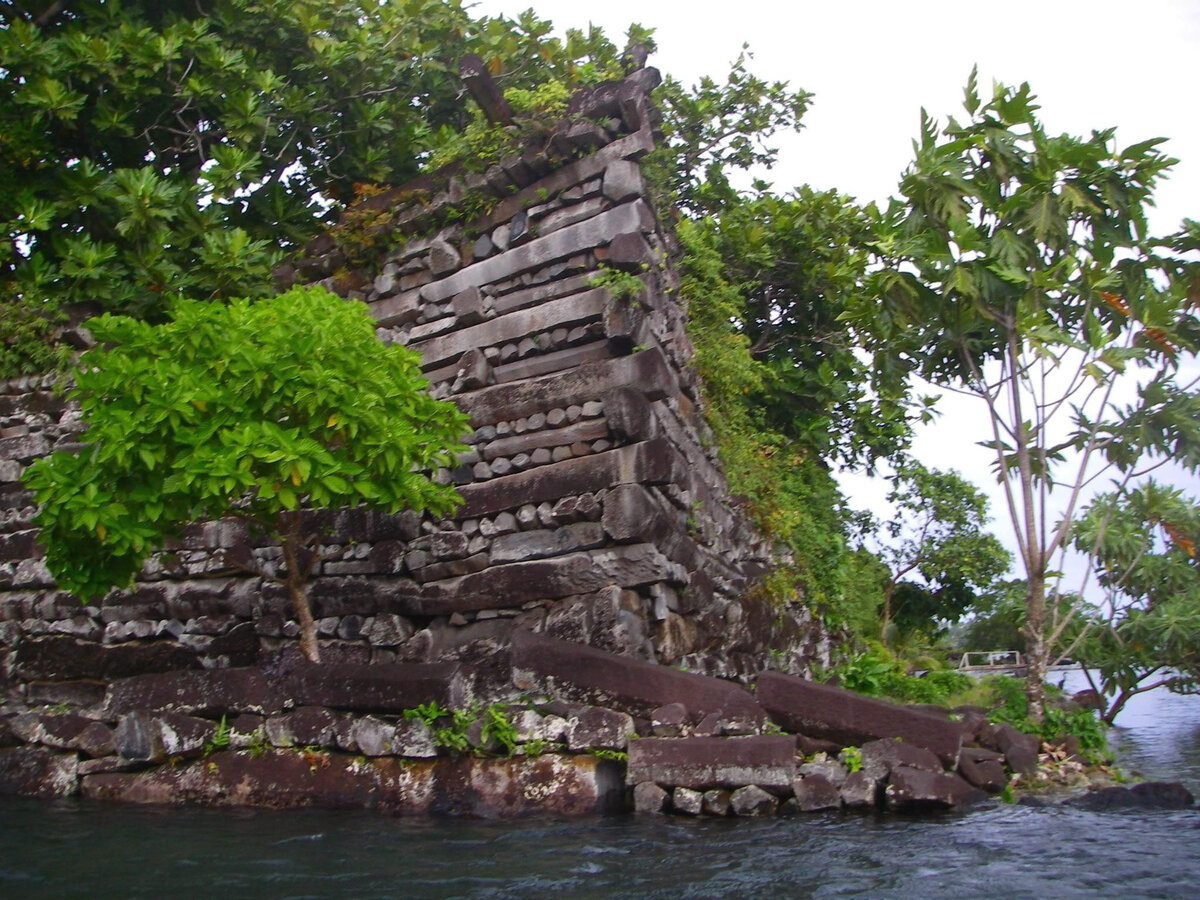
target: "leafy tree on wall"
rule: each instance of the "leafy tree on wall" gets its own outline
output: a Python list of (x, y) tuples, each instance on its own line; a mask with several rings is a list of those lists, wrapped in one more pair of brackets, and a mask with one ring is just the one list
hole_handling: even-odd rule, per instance
[(1046, 598), (1060, 593), (1053, 582), (1057, 556), (1068, 547), (1085, 488), (1106, 472), (1133, 483), (1151, 467), (1169, 459), (1193, 471), (1200, 465), (1200, 398), (1182, 363), (1194, 357), (1200, 325), (1194, 306), (1200, 293), (1197, 265), (1179, 256), (1200, 246), (1200, 227), (1192, 222), (1170, 240), (1149, 237), (1145, 218), (1155, 185), (1172, 163), (1152, 140), (1117, 149), (1111, 129), (1083, 138), (1049, 134), (1041, 124), (1030, 88), (996, 85), (990, 101), (981, 101), (973, 73), (966, 91), (967, 122), (950, 121), (941, 132), (924, 116), (915, 161), (901, 182), (902, 199), (893, 202), (875, 247), (881, 263), (871, 301), (860, 297), (846, 314), (867, 348), (934, 384), (975, 398), (987, 416), (983, 442), (992, 452), (1026, 585), (1025, 619), (1030, 715), (1040, 721), (1044, 701), (1043, 678), (1066, 627)]
[(48, 566), (61, 587), (87, 599), (130, 584), (148, 557), (191, 522), (233, 517), (282, 548), (282, 566), (244, 554), (213, 561), (217, 570), (251, 573), (284, 587), (300, 626), (302, 651), (314, 662), (319, 656), (306, 583), (322, 559), (319, 520), (310, 510), (359, 506), (449, 514), (459, 501), (453, 487), (431, 481), (430, 472), (453, 465), (467, 422), (452, 404), (430, 398), (414, 352), (378, 341), (367, 308), (320, 290), (297, 289), (273, 298), (220, 304), (178, 300), (168, 308), (166, 322), (154, 324), (108, 314), (88, 322), (100, 346), (81, 356), (72, 393), (87, 426), (79, 452), (58, 452), (29, 466), (23, 478), (40, 506), (36, 519)]

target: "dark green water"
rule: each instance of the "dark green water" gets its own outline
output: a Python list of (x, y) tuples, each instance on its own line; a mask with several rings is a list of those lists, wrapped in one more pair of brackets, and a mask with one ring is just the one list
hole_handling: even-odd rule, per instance
[[(179, 810), (11, 800), (0, 802), (0, 897), (128, 898), (394, 898), (825, 897), (983, 898), (1200, 898), (1200, 812), (1091, 813), (1073, 809), (1006, 806), (924, 818), (838, 814), (776, 820), (726, 821), (622, 817), (504, 823), (410, 821), (360, 813)], [(1181, 778), (1200, 794), (1200, 697), (1149, 696), (1125, 714), (1116, 737), (1125, 762), (1150, 777)]]

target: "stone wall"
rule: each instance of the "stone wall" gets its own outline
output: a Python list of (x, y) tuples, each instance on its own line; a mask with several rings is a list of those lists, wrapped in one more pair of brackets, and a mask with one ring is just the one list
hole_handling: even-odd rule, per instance
[[(454, 519), (442, 521), (356, 509), (317, 513), (340, 557), (323, 563), (311, 591), (325, 659), (348, 664), (488, 659), (517, 628), (723, 677), (746, 678), (769, 666), (799, 673), (828, 656), (827, 640), (804, 608), (774, 606), (756, 586), (776, 560), (731, 496), (702, 416), (668, 225), (654, 207), (638, 162), (656, 146), (655, 112), (646, 98), (658, 75), (647, 68), (573, 97), (570, 118), (554, 124), (512, 156), (480, 173), (449, 170), (373, 197), (349, 212), (340, 227), (310, 245), (306, 257), (278, 271), (281, 284), (318, 283), (369, 305), (383, 338), (418, 350), (435, 395), (453, 399), (471, 418), (470, 449), (456, 469), (437, 474), (457, 484), (464, 502)], [(78, 416), (44, 379), (20, 379), (0, 386), (0, 673), (10, 700), (25, 703), (86, 702), (107, 680), (148, 672), (254, 665), (295, 654), (297, 628), (276, 585), (226, 573), (227, 561), (247, 554), (272, 564), (279, 555), (232, 520), (199, 524), (148, 563), (136, 587), (86, 606), (58, 590), (39, 559), (30, 498), (17, 480), (28, 461), (78, 440)], [(608, 271), (641, 278), (637, 297), (605, 288), (616, 281)]]

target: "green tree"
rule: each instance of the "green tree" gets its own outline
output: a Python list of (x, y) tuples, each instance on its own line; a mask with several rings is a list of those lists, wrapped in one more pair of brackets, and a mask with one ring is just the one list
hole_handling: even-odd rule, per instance
[(1131, 697), (1161, 686), (1178, 693), (1200, 692), (1200, 566), (1195, 549), (1200, 538), (1200, 505), (1177, 489), (1150, 480), (1127, 492), (1114, 491), (1095, 498), (1081, 514), (1071, 537), (1076, 550), (1094, 560), (1097, 582), (1104, 600), (1081, 619), (1067, 651), (1099, 675), (1092, 687), (1108, 700), (1102, 718), (1110, 725)]
[(847, 314), (868, 347), (934, 384), (975, 398), (986, 413), (985, 445), (993, 451), (1006, 512), (1028, 587), (1025, 617), (1030, 715), (1040, 721), (1044, 706), (1043, 678), (1058, 638), (1046, 615), (1055, 557), (1066, 548), (1084, 488), (1107, 470), (1134, 478), (1155, 460), (1172, 459), (1192, 471), (1200, 464), (1200, 401), (1193, 383), (1177, 377), (1200, 335), (1194, 302), (1200, 291), (1196, 264), (1180, 261), (1176, 253), (1197, 248), (1200, 228), (1192, 222), (1170, 241), (1149, 238), (1145, 218), (1155, 184), (1172, 163), (1152, 140), (1117, 149), (1111, 129), (1084, 138), (1049, 134), (1040, 122), (1028, 84), (1015, 89), (996, 84), (990, 102), (980, 102), (973, 73), (966, 91), (967, 122), (950, 121), (940, 134), (924, 113), (915, 161), (901, 180), (902, 199), (893, 202), (876, 248), (883, 266), (875, 275), (875, 301), (859, 301)]
[(87, 426), (79, 453), (58, 452), (31, 465), (23, 478), (41, 507), (36, 517), (48, 567), (62, 587), (86, 599), (131, 583), (147, 557), (191, 522), (232, 516), (281, 546), (283, 563), (279, 568), (245, 554), (214, 562), (219, 569), (255, 574), (284, 587), (301, 628), (301, 646), (308, 659), (318, 660), (315, 629), (307, 598), (307, 579), (322, 560), (320, 520), (310, 510), (361, 505), (449, 514), (459, 501), (453, 487), (432, 482), (428, 472), (453, 463), (467, 425), (451, 403), (431, 399), (414, 352), (378, 341), (367, 308), (320, 290), (295, 289), (275, 298), (219, 304), (180, 300), (170, 305), (167, 322), (156, 325), (108, 314), (88, 322), (100, 346), (81, 357), (72, 393)]
[(868, 514), (860, 514), (860, 533), (887, 570), (880, 620), (880, 638), (887, 641), (890, 624), (906, 630), (928, 630), (940, 620), (954, 621), (961, 617), (979, 593), (990, 588), (1011, 564), (1011, 557), (995, 537), (983, 531), (988, 520), (986, 496), (957, 473), (930, 469), (910, 461), (898, 469), (886, 501), (894, 507), (894, 514), (883, 524)]
[(457, 0), (153, 0), (43, 0), (32, 3), (0, 3), (0, 339), (0, 377), (47, 369), (55, 362), (55, 329), (76, 306), (143, 317), (159, 315), (173, 297), (218, 298), (268, 295), (273, 265), (326, 227), (361, 184), (399, 184), (417, 175), (448, 129), (465, 129), (472, 116), (456, 73), (459, 59), (470, 51), (484, 58), (506, 88), (531, 90), (550, 78), (571, 84), (619, 73), (618, 50), (599, 32), (569, 32), (564, 41), (547, 37), (551, 26), (529, 12), (516, 19), (473, 19)]

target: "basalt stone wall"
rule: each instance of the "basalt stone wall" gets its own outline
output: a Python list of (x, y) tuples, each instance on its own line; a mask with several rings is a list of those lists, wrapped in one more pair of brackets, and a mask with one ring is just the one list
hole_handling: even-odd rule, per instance
[[(701, 410), (668, 226), (654, 207), (638, 162), (656, 146), (655, 112), (646, 97), (658, 74), (645, 69), (573, 97), (569, 118), (547, 127), (515, 154), (481, 173), (454, 169), (369, 198), (297, 261), (277, 272), (281, 283), (319, 283), (370, 306), (383, 338), (418, 350), (435, 395), (452, 399), (471, 417), (470, 449), (457, 468), (436, 474), (457, 484), (464, 502), (454, 519), (441, 521), (355, 509), (316, 513), (339, 557), (323, 563), (310, 590), (325, 659), (348, 663), (479, 661), (506, 647), (513, 627), (546, 634), (630, 656), (727, 677), (747, 677), (767, 666), (799, 672), (828, 655), (827, 640), (802, 605), (780, 609), (756, 587), (777, 559), (731, 497)], [(40, 560), (31, 501), (18, 479), (28, 461), (78, 440), (78, 416), (45, 379), (20, 379), (0, 386), (0, 669), (9, 698), (28, 703), (84, 702), (108, 680), (147, 672), (254, 665), (295, 654), (296, 629), (279, 588), (260, 579), (228, 574), (231, 559), (276, 564), (279, 554), (230, 520), (199, 524), (148, 563), (135, 588), (85, 605), (57, 589)], [(638, 277), (641, 290), (611, 290), (615, 272)]]

